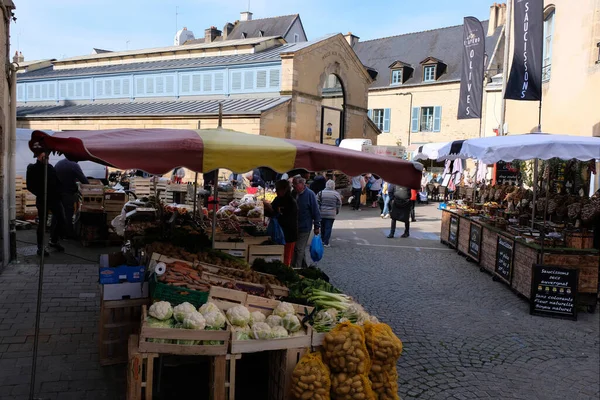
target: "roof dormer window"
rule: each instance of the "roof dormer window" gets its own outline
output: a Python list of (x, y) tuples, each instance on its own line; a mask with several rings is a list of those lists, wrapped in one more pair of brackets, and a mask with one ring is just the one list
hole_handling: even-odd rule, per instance
[(264, 35), (264, 31), (260, 30), (259, 31), (259, 37), (263, 37)]
[(401, 85), (405, 83), (409, 78), (410, 80), (413, 70), (413, 68), (408, 64), (401, 61), (396, 61), (388, 67), (391, 71), (390, 78), (390, 85)]
[(246, 32), (242, 32), (242, 38), (245, 39), (247, 38), (247, 36)]
[(396, 70), (392, 70), (392, 75), (391, 84), (394, 85), (398, 85), (402, 84), (402, 69), (394, 69)]
[(424, 67), (423, 74), (423, 80), (424, 82), (428, 82), (435, 81), (435, 75), (436, 66), (434, 65), (429, 65)]

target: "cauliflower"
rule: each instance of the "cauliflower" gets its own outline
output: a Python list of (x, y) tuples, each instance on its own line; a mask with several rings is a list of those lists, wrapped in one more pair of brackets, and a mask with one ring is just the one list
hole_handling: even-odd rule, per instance
[(199, 312), (195, 311), (187, 315), (183, 321), (183, 328), (188, 329), (203, 330), (205, 328), (206, 322), (203, 316)]
[[(318, 332), (329, 332), (337, 323), (336, 316), (337, 318), (337, 311), (333, 309), (326, 310), (320, 310), (314, 318), (313, 324), (313, 328)], [(330, 310), (334, 310), (333, 314)]]
[(249, 324), (250, 320), (250, 313), (248, 309), (242, 305), (238, 305), (231, 308), (227, 310), (226, 314), (229, 321), (232, 325), (241, 326), (245, 326)]
[(301, 329), (301, 325), (300, 321), (296, 315), (291, 314), (287, 314), (284, 318), (283, 316), (282, 324), (284, 328), (293, 333), (298, 331)]
[(173, 311), (172, 307), (170, 303), (165, 301), (159, 301), (151, 305), (148, 311), (149, 315), (159, 320), (165, 320), (169, 319), (173, 315)]
[(347, 320), (353, 323), (356, 323), (359, 319), (362, 313), (366, 313), (365, 312), (362, 306), (356, 303), (352, 303), (346, 310), (344, 310), (341, 316), (346, 319), (344, 321), (340, 320), (340, 322), (344, 322)]
[(251, 325), (254, 323), (261, 322), (265, 322), (266, 318), (266, 317), (262, 312), (258, 311), (255, 311), (251, 313), (251, 319), (250, 323)]
[(266, 318), (266, 322), (269, 326), (273, 327), (278, 326), (283, 326), (283, 324), (282, 317), (275, 315), (271, 315)]
[(187, 315), (193, 312), (196, 312), (196, 308), (191, 304), (187, 302), (185, 302), (178, 305), (173, 308), (173, 315), (176, 321), (180, 322), (184, 322), (183, 321)]
[(204, 304), (197, 310), (202, 314), (204, 315), (209, 312), (217, 311), (220, 312), (220, 309), (213, 303), (209, 302)]
[(285, 302), (282, 302), (277, 305), (272, 314), (278, 316), (283, 317), (288, 314), (295, 314), (295, 310), (293, 306), (289, 303)]
[(206, 324), (206, 329), (220, 330), (224, 328), (226, 323), (226, 319), (224, 315), (218, 310), (216, 311), (211, 311), (203, 314)]
[(253, 339), (252, 333), (249, 327), (247, 326), (241, 327), (235, 326), (231, 328), (233, 334), (233, 338), (236, 340), (249, 340)]
[[(147, 317), (146, 321), (149, 327), (156, 328), (172, 328), (173, 326), (173, 321), (172, 319), (168, 319), (163, 321), (152, 317)], [(149, 342), (160, 343), (171, 343), (171, 340), (165, 339), (148, 339)]]
[(271, 328), (267, 323), (261, 322), (256, 322), (252, 327), (252, 331), (255, 339), (270, 339), (271, 337)]
[(289, 335), (286, 329), (282, 326), (277, 326), (271, 329), (271, 337), (274, 338), (284, 338), (289, 336)]

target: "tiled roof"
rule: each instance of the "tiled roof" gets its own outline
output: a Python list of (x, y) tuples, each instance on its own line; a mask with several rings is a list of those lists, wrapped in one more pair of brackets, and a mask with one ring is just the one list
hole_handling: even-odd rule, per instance
[(90, 117), (121, 117), (144, 116), (181, 116), (214, 115), (218, 113), (219, 102), (223, 104), (223, 114), (258, 114), (288, 101), (290, 97), (283, 96), (279, 97), (259, 98), (248, 98), (200, 100), (144, 101), (102, 103), (72, 104), (33, 106), (17, 106), (17, 118), (41, 118)]
[(280, 61), (280, 53), (290, 51), (296, 44), (284, 44), (260, 52), (235, 55), (206, 57), (200, 57), (181, 59), (175, 59), (110, 65), (90, 67), (81, 67), (55, 70), (51, 67), (25, 73), (19, 75), (18, 80), (21, 81), (27, 80), (78, 76), (82, 76), (149, 71), (166, 70), (230, 65)]
[[(370, 88), (384, 88), (390, 86), (390, 65), (399, 60), (410, 65), (414, 70), (411, 78), (405, 81), (404, 85), (427, 84), (422, 82), (423, 74), (420, 62), (429, 57), (433, 57), (442, 61), (447, 67), (445, 73), (433, 83), (447, 82), (460, 80), (462, 59), (462, 45), (463, 25), (449, 27), (359, 42), (354, 46), (354, 50), (363, 64), (375, 69), (379, 73), (376, 81), (372, 84)], [(485, 42), (486, 52), (490, 58), (499, 39), (503, 27), (498, 27), (492, 36), (487, 36)], [(488, 21), (482, 21), (483, 31), (487, 31)]]

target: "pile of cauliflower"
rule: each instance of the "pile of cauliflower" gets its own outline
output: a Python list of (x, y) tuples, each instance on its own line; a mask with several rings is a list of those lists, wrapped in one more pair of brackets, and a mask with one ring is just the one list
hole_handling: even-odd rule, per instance
[(226, 313), (227, 318), (232, 326), (235, 340), (270, 339), (284, 338), (291, 336), (301, 336), (306, 334), (304, 331), (300, 320), (296, 314), (293, 306), (290, 303), (282, 302), (273, 310), (272, 315), (267, 316), (259, 311), (250, 312), (244, 305), (238, 305), (228, 309)]
[[(148, 311), (149, 316), (146, 321), (150, 327), (159, 328), (191, 329), (196, 330), (223, 330), (226, 326), (226, 317), (216, 305), (210, 302), (203, 305), (197, 310), (193, 305), (187, 302), (182, 303), (174, 307), (168, 302), (164, 301), (160, 301), (151, 305)], [(203, 341), (183, 340), (153, 339), (154, 342), (163, 343), (171, 343), (185, 345), (194, 345), (198, 344), (209, 345), (218, 345), (224, 343), (220, 341)]]

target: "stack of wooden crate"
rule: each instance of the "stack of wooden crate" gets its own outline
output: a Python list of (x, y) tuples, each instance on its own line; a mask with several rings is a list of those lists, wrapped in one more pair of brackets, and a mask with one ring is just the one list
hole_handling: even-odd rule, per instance
[(34, 219), (37, 215), (36, 200), (36, 196), (24, 188), (22, 190), (22, 215), (24, 219)]
[(16, 215), (17, 219), (22, 219), (24, 215), (24, 211), (23, 206), (24, 202), (23, 195), (23, 190), (25, 189), (24, 180), (23, 176), (16, 176), (15, 183), (15, 199)]
[(138, 198), (142, 197), (146, 197), (150, 196), (151, 190), (151, 178), (132, 177), (130, 181), (130, 190), (134, 192)]
[(104, 210), (107, 215), (107, 222), (110, 226), (110, 222), (116, 217), (121, 214), (123, 207), (127, 200), (127, 196), (125, 193), (109, 192), (104, 192)]
[(80, 190), (82, 197), (81, 212), (103, 212), (103, 204), (104, 188), (102, 185), (84, 184), (80, 184)]

